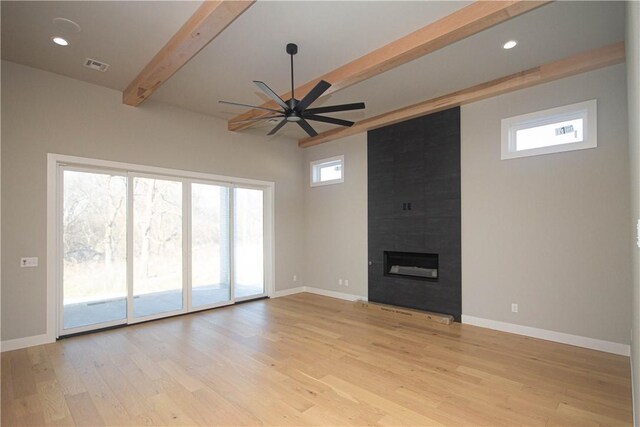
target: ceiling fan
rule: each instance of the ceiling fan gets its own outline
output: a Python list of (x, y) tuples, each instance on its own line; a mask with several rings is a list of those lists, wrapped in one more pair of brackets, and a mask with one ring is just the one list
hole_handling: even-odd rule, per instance
[(226, 101), (219, 101), (220, 103), (246, 107), (268, 111), (275, 114), (251, 119), (232, 121), (232, 123), (248, 122), (264, 120), (282, 119), (267, 135), (273, 135), (289, 122), (295, 122), (310, 136), (319, 135), (306, 120), (316, 121), (345, 126), (352, 126), (354, 122), (331, 117), (321, 116), (317, 114), (325, 113), (364, 109), (366, 105), (362, 102), (314, 108), (307, 108), (332, 85), (324, 80), (319, 81), (313, 89), (300, 100), (295, 99), (294, 86), (293, 56), (297, 54), (298, 48), (297, 44), (289, 43), (286, 47), (286, 52), (291, 56), (291, 98), (285, 101), (262, 81), (253, 81), (257, 86), (280, 106), (281, 110)]

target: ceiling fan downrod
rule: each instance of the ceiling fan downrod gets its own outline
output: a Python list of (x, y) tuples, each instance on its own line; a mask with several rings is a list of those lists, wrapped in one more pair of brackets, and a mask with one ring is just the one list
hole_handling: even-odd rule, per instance
[(290, 55), (291, 87), (291, 102), (290, 106), (292, 109), (295, 107), (294, 80), (294, 71), (293, 56), (297, 54), (298, 50), (298, 46), (294, 43), (290, 43), (286, 45), (286, 52)]

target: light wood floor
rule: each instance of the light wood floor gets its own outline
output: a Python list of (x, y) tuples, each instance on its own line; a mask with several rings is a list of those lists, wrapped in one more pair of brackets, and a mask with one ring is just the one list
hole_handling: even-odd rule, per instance
[(277, 299), (260, 301), (68, 339), (56, 343), (2, 354), (2, 425), (439, 425), (631, 425), (631, 409), (629, 359), (624, 357), (458, 324), (415, 323), (356, 307), (352, 303), (309, 294), (300, 294)]

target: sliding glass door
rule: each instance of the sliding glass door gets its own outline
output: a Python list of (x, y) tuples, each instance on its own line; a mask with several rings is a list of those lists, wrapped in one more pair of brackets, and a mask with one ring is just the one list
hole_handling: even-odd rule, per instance
[(191, 308), (198, 308), (211, 307), (228, 303), (232, 300), (230, 265), (230, 207), (229, 203), (230, 192), (228, 187), (202, 183), (192, 183), (191, 188), (191, 280), (192, 287), (191, 298)]
[(133, 184), (133, 216), (132, 220), (133, 236), (133, 316), (137, 318), (153, 316), (163, 313), (176, 313), (182, 311), (184, 282), (183, 275), (183, 223), (182, 182), (157, 178), (136, 176), (132, 178)]
[(248, 298), (264, 294), (264, 228), (263, 191), (259, 189), (241, 188), (235, 188), (234, 193), (234, 269), (235, 295), (237, 299)]
[(59, 247), (61, 254), (59, 336), (121, 324), (132, 323), (231, 304), (237, 301), (265, 296), (265, 198), (263, 189), (175, 177), (62, 166), (59, 175)]
[(124, 323), (127, 317), (126, 213), (127, 209), (127, 176), (117, 174), (67, 169), (63, 175), (63, 194), (61, 206), (62, 214), (61, 235), (62, 271), (63, 297), (61, 303), (63, 330), (85, 330), (89, 328), (110, 326)]

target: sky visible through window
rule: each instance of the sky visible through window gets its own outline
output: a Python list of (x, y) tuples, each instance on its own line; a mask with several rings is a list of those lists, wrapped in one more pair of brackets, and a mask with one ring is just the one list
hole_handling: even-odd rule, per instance
[(333, 165), (324, 166), (320, 168), (320, 181), (323, 182), (327, 181), (340, 179), (342, 176), (342, 164), (336, 164), (338, 165), (333, 164)]
[(579, 142), (583, 141), (584, 137), (583, 127), (584, 123), (584, 119), (580, 118), (579, 119), (569, 120), (518, 130), (516, 132), (516, 151), (520, 151), (532, 149)]

